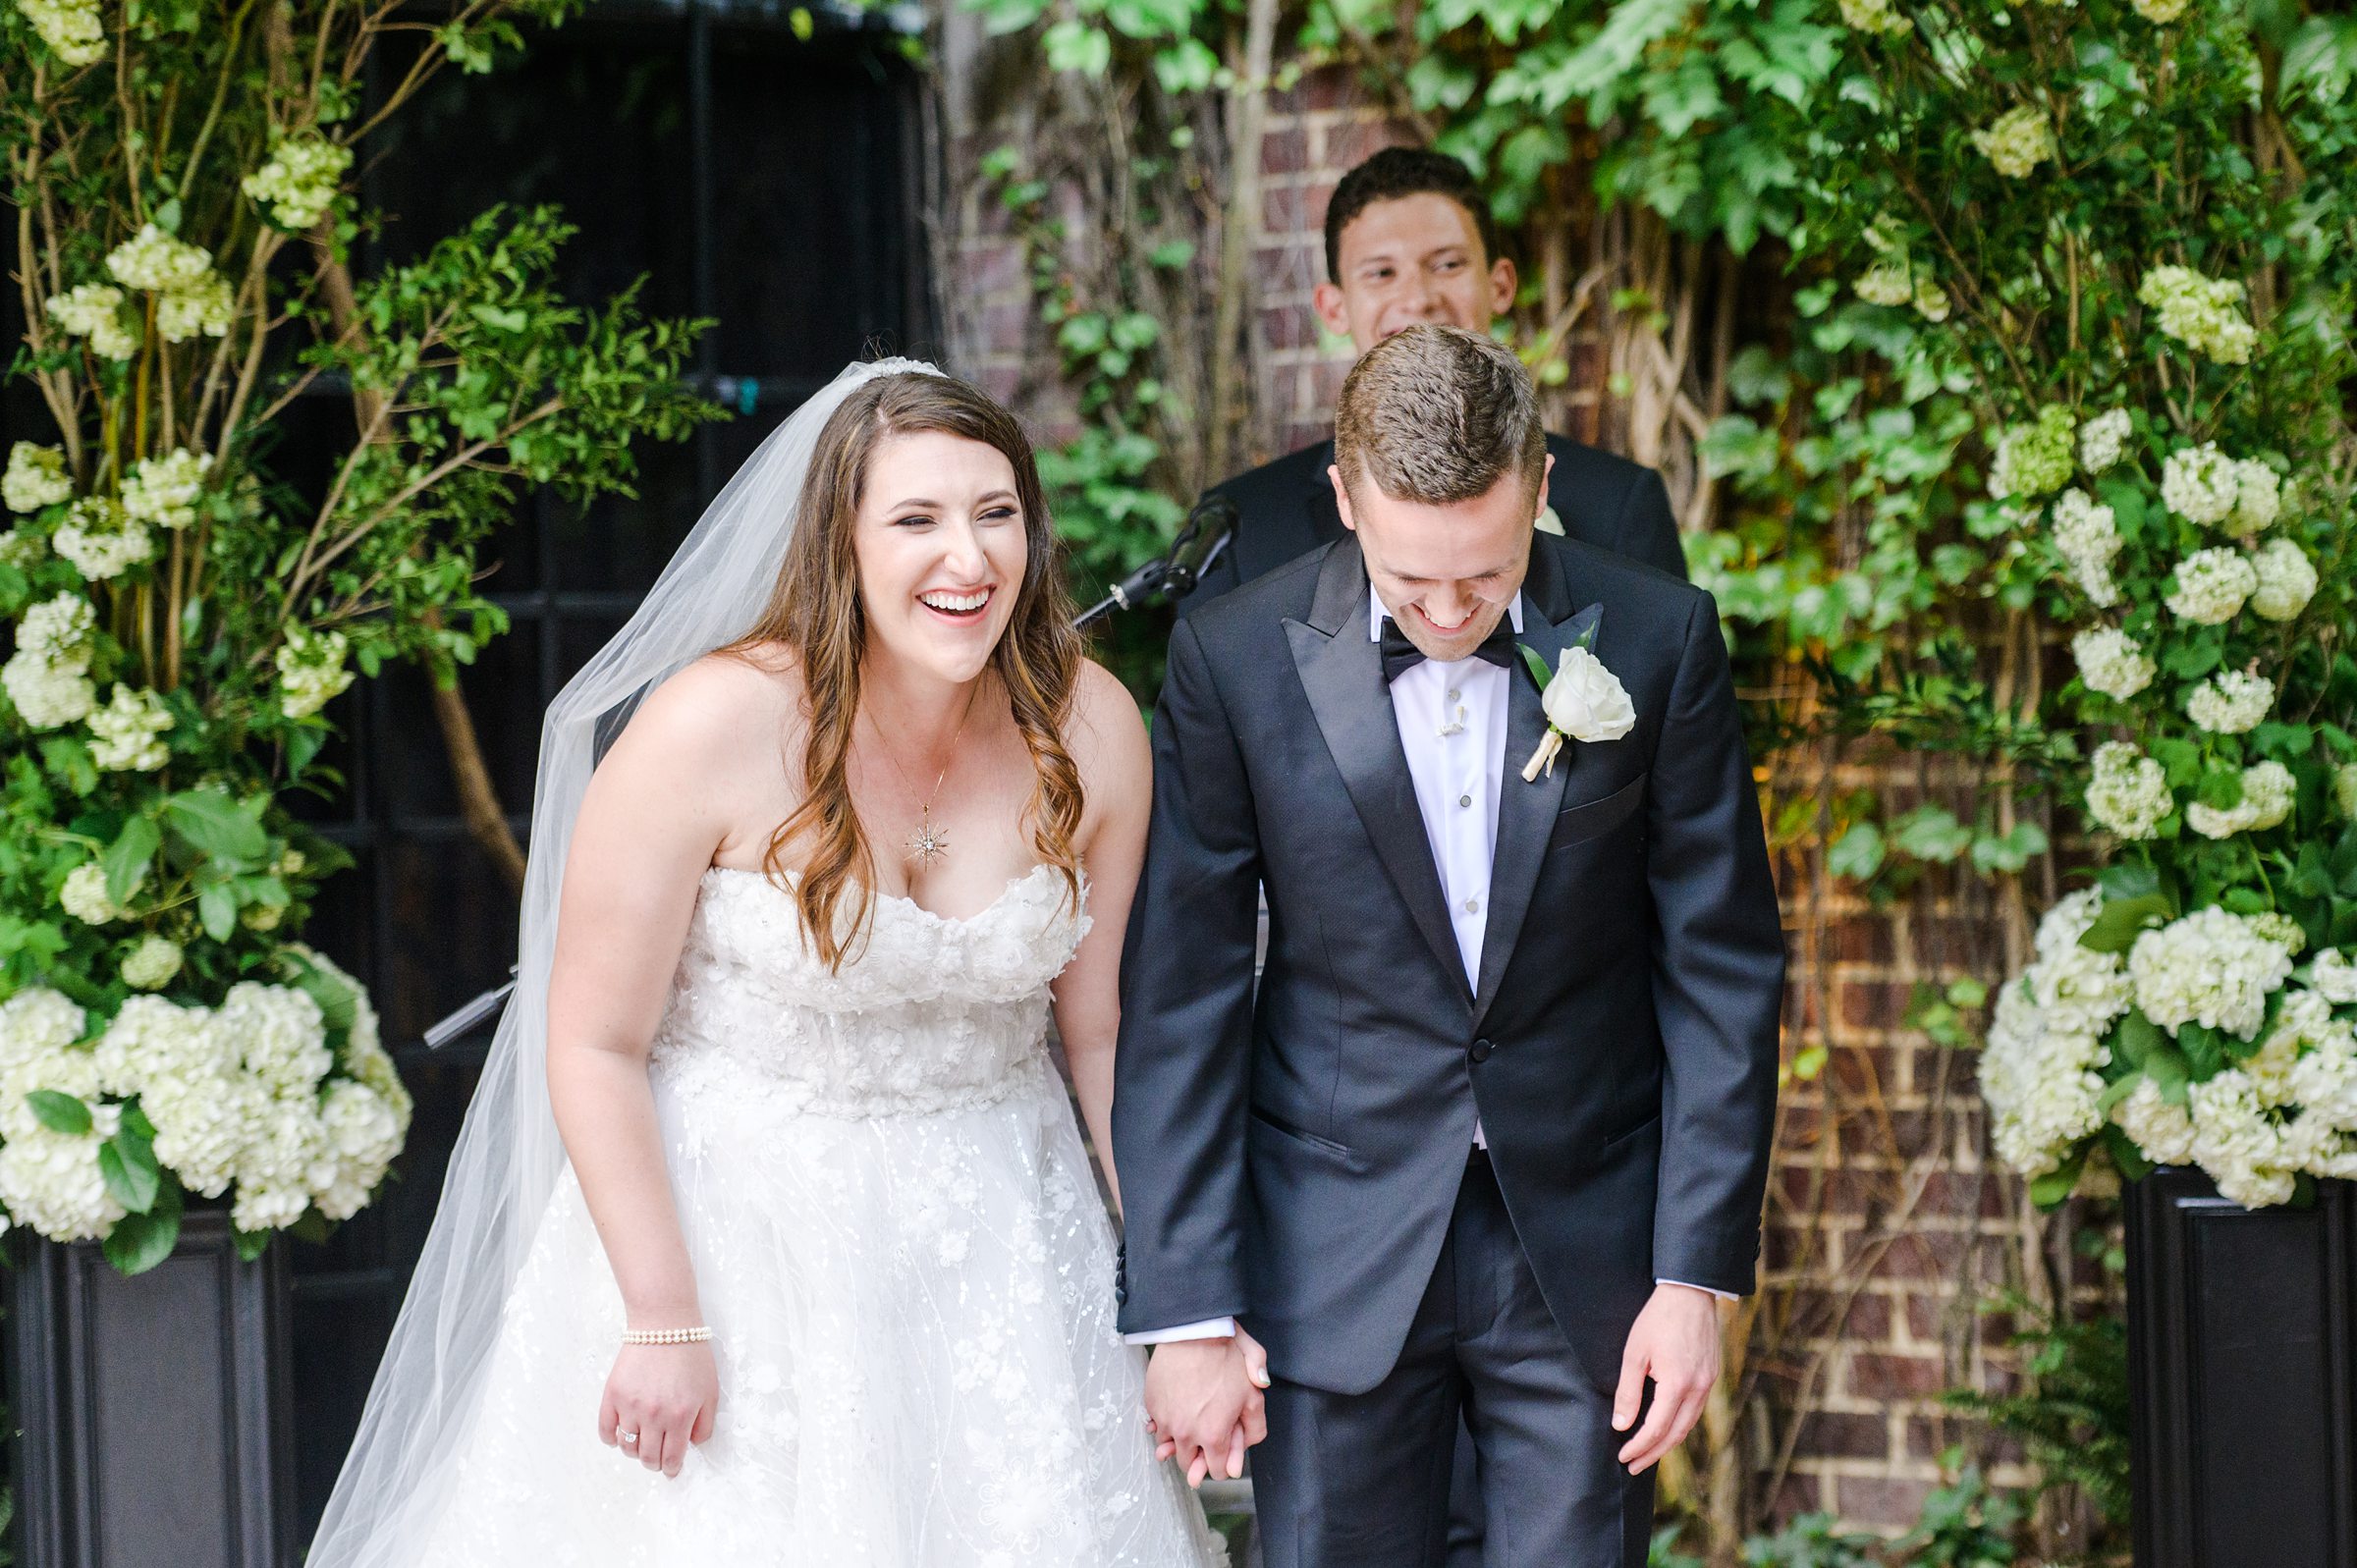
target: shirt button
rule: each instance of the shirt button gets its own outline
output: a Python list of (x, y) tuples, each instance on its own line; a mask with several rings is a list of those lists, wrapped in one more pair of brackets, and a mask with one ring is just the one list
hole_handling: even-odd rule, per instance
[(1460, 697), (1460, 693), (1457, 689), (1452, 688), (1447, 691), (1447, 700), (1452, 703), (1457, 702)]
[(1465, 901), (1464, 909), (1467, 914), (1477, 914), (1479, 910), (1479, 898), (1469, 898)]
[(1472, 799), (1469, 793), (1465, 794), (1460, 794), (1457, 803), (1461, 808), (1469, 808), (1472, 803)]

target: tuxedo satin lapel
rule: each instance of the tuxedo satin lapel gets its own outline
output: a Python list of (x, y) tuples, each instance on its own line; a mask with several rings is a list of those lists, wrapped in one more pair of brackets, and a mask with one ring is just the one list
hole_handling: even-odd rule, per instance
[(1366, 581), (1354, 541), (1345, 541), (1329, 556), (1308, 624), (1288, 618), (1285, 626), (1298, 674), (1322, 736), (1379, 857), (1426, 943), (1470, 999), (1463, 970), (1383, 675), (1379, 647), (1367, 634)]
[[(1508, 723), (1480, 977), (1474, 1005), (1477, 1021), (1494, 1000), (1528, 911), (1555, 820), (1585, 747), (1568, 741), (1552, 771), (1526, 783), (1520, 773), (1549, 729), (1539, 687), (1526, 669), (1511, 671)], [(1563, 603), (1560, 580), (1554, 584), (1534, 584), (1525, 589), (1534, 613), (1526, 616), (1520, 641), (1544, 653), (1551, 668), (1559, 660), (1561, 647), (1576, 639), (1596, 607), (1559, 622), (1545, 618), (1541, 602)]]

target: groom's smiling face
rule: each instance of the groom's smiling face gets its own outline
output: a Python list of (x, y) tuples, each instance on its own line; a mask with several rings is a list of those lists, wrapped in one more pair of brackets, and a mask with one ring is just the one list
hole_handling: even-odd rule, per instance
[(1468, 657), (1507, 614), (1526, 575), (1536, 515), (1546, 492), (1543, 471), (1535, 493), (1529, 476), (1509, 470), (1485, 492), (1462, 501), (1440, 504), (1403, 500), (1387, 495), (1364, 472), (1347, 485), (1338, 467), (1329, 468), (1343, 521), (1356, 533), (1371, 584), (1380, 602), (1411, 642), (1430, 659), (1446, 662)]

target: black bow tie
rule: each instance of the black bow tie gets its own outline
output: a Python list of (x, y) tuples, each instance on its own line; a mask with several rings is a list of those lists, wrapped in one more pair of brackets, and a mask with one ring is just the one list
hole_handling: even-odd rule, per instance
[[(1382, 622), (1380, 637), (1382, 665), (1387, 685), (1397, 679), (1400, 673), (1424, 661), (1428, 656), (1413, 644), (1388, 615)], [(1502, 617), (1498, 623), (1470, 656), (1510, 671), (1514, 662), (1514, 635), (1509, 617)]]

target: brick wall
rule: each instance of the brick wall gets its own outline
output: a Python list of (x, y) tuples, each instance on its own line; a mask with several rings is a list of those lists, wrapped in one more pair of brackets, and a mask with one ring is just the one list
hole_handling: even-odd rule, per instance
[[(1943, 1389), (2002, 1381), (2005, 1324), (1972, 1310), (1991, 1285), (2016, 1274), (2023, 1234), (2019, 1184), (1990, 1167), (1968, 1058), (1933, 1045), (1901, 1023), (1918, 981), (1996, 972), (1995, 918), (1931, 889), (1896, 914), (1808, 893), (1802, 860), (1788, 856), (1781, 876), (1796, 950), (1789, 1034), (1830, 1048), (1824, 1079), (1789, 1090), (1777, 1159), (1764, 1277), (1751, 1352), (1761, 1409), (1744, 1413), (1745, 1445), (1759, 1457), (1754, 1503), (1778, 1519), (1818, 1508), (1836, 1512), (1856, 1527), (1894, 1530), (1912, 1525), (1948, 1445), (1965, 1439), (2001, 1484), (2026, 1479), (2011, 1456), (1940, 1403)], [(1322, 221), (1336, 180), (1375, 148), (1409, 136), (1354, 91), (1346, 73), (1327, 70), (1272, 97), (1263, 145), (1261, 224), (1254, 237), (1253, 377), (1261, 426), (1246, 442), (1253, 462), (1323, 437), (1348, 359), (1347, 345), (1325, 343), (1309, 299), (1324, 272)], [(1047, 429), (1062, 422), (1052, 356), (1032, 324), (1019, 252), (998, 213), (965, 183), (964, 205), (943, 226), (949, 360)], [(1008, 135), (974, 133), (952, 105), (946, 149), (953, 170)], [(1596, 399), (1576, 399), (1576, 422), (1593, 434)], [(1891, 785), (1879, 771), (1843, 783)]]

